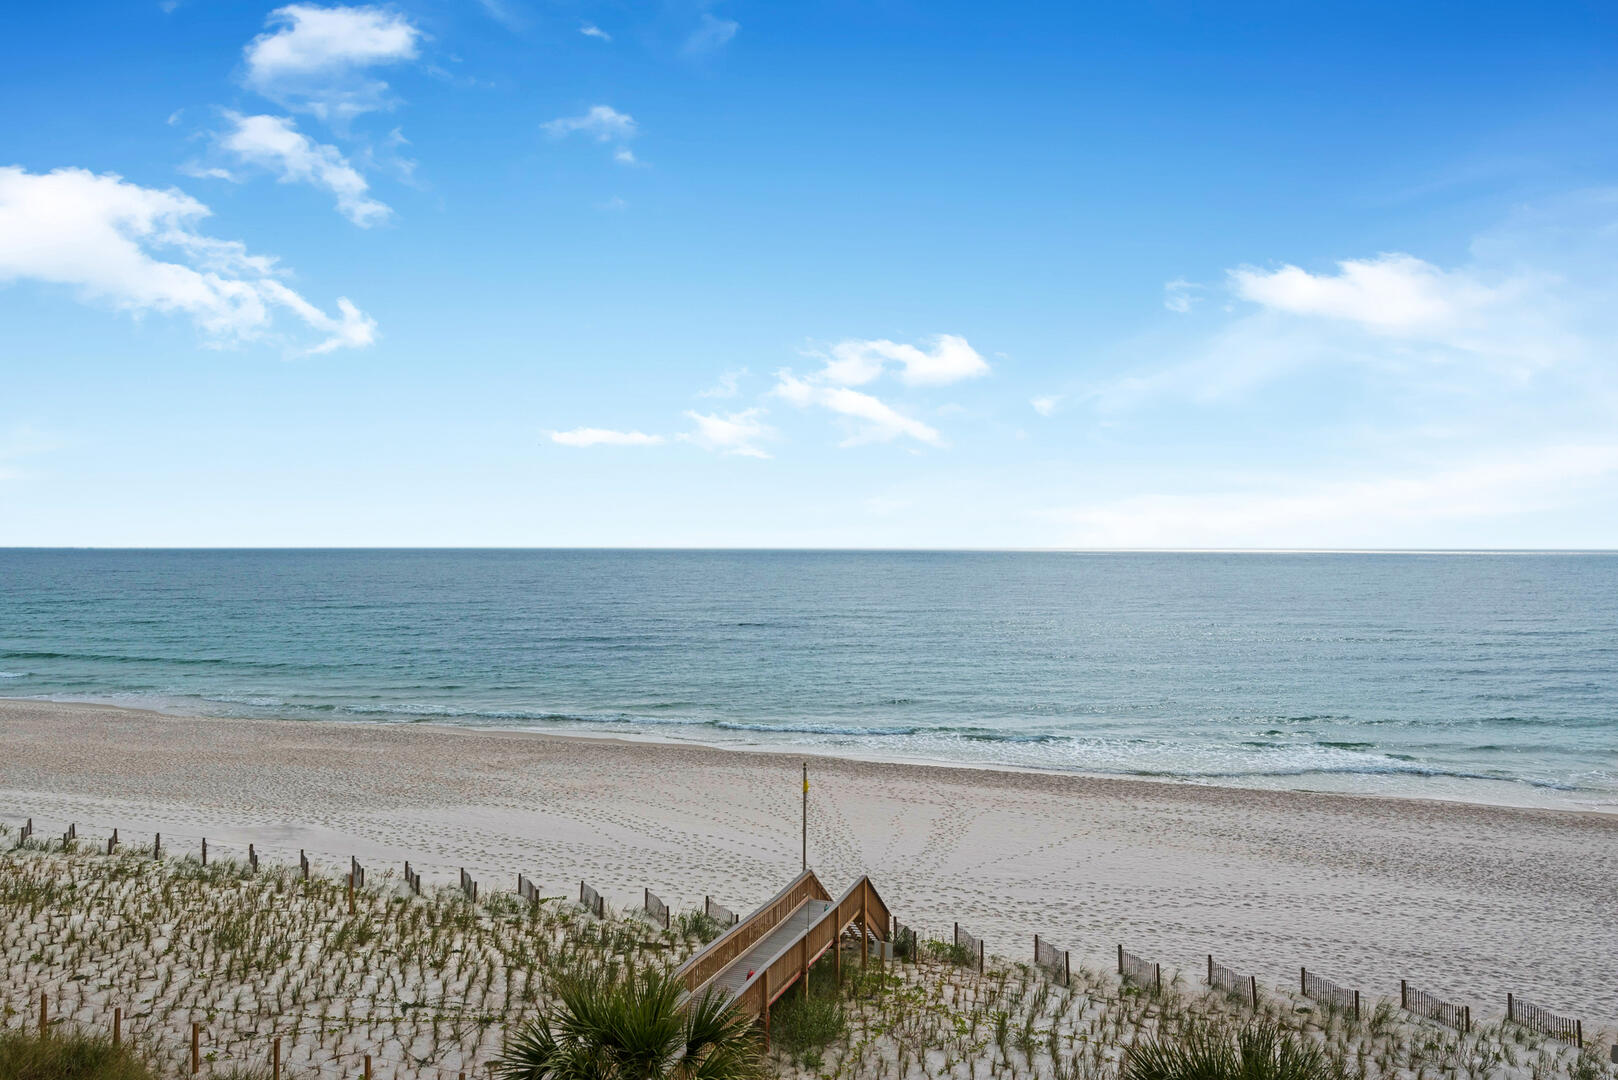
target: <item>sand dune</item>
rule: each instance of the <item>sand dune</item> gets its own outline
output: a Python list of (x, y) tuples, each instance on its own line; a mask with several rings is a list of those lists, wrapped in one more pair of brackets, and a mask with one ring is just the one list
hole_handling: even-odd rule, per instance
[[(1508, 990), (1606, 1027), (1617, 1020), (1618, 816), (811, 758), (810, 861), (833, 886), (868, 871), (902, 920), (944, 935), (957, 920), (1008, 957), (1030, 952), (1035, 932), (1099, 964), (1121, 940), (1137, 953), (1195, 972), (1209, 952), (1276, 985), (1291, 985), (1301, 964), (1369, 993), (1396, 994), (1400, 978), (1472, 1005), (1479, 1017), (1502, 1012)], [(0, 701), (0, 816), (15, 823), (31, 815), (44, 836), (77, 821), (81, 835), (117, 828), (130, 840), (161, 830), (173, 851), (206, 835), (215, 851), (230, 855), (253, 841), (263, 857), (295, 861), (300, 847), (335, 874), (352, 854), (377, 867), (411, 861), (429, 877), (451, 882), (463, 865), (491, 887), (511, 889), (522, 871), (553, 893), (572, 892), (583, 877), (618, 904), (633, 905), (647, 886), (679, 908), (700, 904), (705, 893), (741, 910), (765, 899), (799, 866), (798, 757), (649, 744), (438, 728), (180, 718), (111, 707)]]

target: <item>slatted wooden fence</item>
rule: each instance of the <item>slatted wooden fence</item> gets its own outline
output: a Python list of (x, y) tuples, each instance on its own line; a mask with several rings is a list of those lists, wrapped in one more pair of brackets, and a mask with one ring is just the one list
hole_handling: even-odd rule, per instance
[(464, 868), (459, 869), (459, 887), (468, 900), (475, 902), (478, 898), (478, 884)]
[(736, 925), (739, 921), (739, 916), (728, 908), (713, 901), (711, 896), (705, 896), (704, 911), (705, 915), (716, 922), (722, 927), (727, 928)]
[(1057, 948), (1036, 934), (1034, 940), (1034, 961), (1036, 965), (1044, 968), (1053, 975), (1060, 978), (1064, 986), (1069, 985), (1071, 970), (1069, 951)]
[[(1582, 1021), (1561, 1016), (1509, 993), (1507, 997), (1507, 1020), (1547, 1035), (1566, 1039), (1583, 1049)], [(1618, 1043), (1613, 1052), (1618, 1056)]]
[(1255, 1011), (1258, 1007), (1258, 992), (1256, 976), (1241, 974), (1216, 962), (1210, 953), (1207, 957), (1207, 984), (1212, 988), (1220, 989), (1231, 995), (1239, 996)]
[(1350, 1012), (1356, 1021), (1361, 1018), (1361, 995), (1359, 991), (1350, 989), (1310, 972), (1305, 968), (1300, 968), (1300, 991), (1303, 996), (1319, 1002), (1328, 1007)]
[(1145, 988), (1156, 994), (1160, 994), (1162, 989), (1161, 964), (1148, 961), (1129, 953), (1121, 944), (1117, 946), (1118, 974), (1123, 979)]
[(603, 897), (594, 889), (581, 880), (580, 885), (580, 894), (579, 903), (590, 912), (600, 918), (605, 917), (605, 906)]
[(670, 913), (667, 904), (648, 889), (644, 889), (644, 910), (651, 919), (667, 930), (670, 925)]
[(541, 898), (540, 891), (533, 881), (520, 873), (517, 880), (517, 891), (520, 898), (528, 902), (531, 907), (537, 908)]
[(973, 957), (978, 971), (982, 973), (984, 969), (985, 949), (984, 942), (979, 938), (962, 929), (957, 921), (954, 925), (954, 944), (959, 948), (964, 948), (969, 956)]
[(1401, 980), (1401, 1008), (1416, 1015), (1431, 1019), (1462, 1032), (1471, 1032), (1470, 1007), (1445, 1001), (1435, 995), (1410, 987), (1406, 980)]

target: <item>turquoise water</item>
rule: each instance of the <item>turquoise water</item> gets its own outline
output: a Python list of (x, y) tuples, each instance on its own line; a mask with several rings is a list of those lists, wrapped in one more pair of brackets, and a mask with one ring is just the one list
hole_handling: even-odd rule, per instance
[(1618, 554), (1175, 554), (484, 551), (76, 551), (0, 550), (0, 696), (105, 701), (204, 715), (440, 723), (644, 737), (731, 745), (1272, 787), (1298, 787), (1618, 809)]

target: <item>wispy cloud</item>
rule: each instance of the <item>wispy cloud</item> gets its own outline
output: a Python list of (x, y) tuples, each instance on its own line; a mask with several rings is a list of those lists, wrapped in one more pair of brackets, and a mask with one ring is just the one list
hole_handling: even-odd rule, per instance
[(86, 299), (138, 315), (148, 312), (179, 313), (189, 317), (211, 342), (221, 344), (267, 337), (286, 315), (317, 336), (294, 347), (309, 354), (372, 344), (376, 324), (346, 298), (338, 298), (336, 315), (323, 312), (285, 284), (274, 257), (249, 254), (241, 243), (211, 238), (196, 231), (196, 224), (210, 213), (206, 206), (178, 190), (143, 188), (117, 176), (68, 167), (41, 175), (8, 166), (0, 169), (0, 283), (28, 279), (73, 287)]
[(772, 393), (798, 407), (819, 406), (846, 420), (849, 434), (840, 445), (847, 447), (875, 442), (886, 442), (905, 437), (933, 446), (941, 446), (945, 443), (938, 431), (925, 423), (905, 415), (872, 395), (843, 386), (828, 386), (797, 377), (785, 370), (778, 374), (778, 382)]
[(1084, 547), (1403, 547), (1429, 527), (1458, 522), (1482, 523), (1569, 506), (1618, 475), (1618, 443), (1553, 445), (1457, 464), (1358, 479), (1323, 481), (1281, 477), (1261, 486), (1214, 492), (1142, 494), (1099, 504), (1049, 511), (1046, 516), (1070, 526), (1069, 542)]
[(283, 183), (305, 183), (327, 191), (335, 197), (339, 211), (356, 225), (369, 228), (391, 217), (392, 209), (368, 195), (368, 183), (336, 147), (318, 143), (298, 131), (290, 119), (265, 115), (247, 116), (227, 112), (227, 118), (234, 127), (219, 138), (220, 147), (242, 162), (267, 168)]
[(581, 427), (566, 431), (553, 431), (548, 434), (553, 443), (570, 447), (585, 448), (598, 446), (637, 447), (660, 445), (666, 441), (663, 436), (635, 431), (622, 431), (598, 428)]
[(898, 365), (900, 380), (912, 386), (941, 386), (990, 374), (990, 365), (962, 336), (940, 333), (924, 340), (921, 345), (903, 344), (884, 339), (848, 339), (835, 343), (823, 351), (811, 351), (809, 355), (817, 356), (825, 362), (820, 375), (824, 381), (846, 386), (857, 386), (873, 381), (892, 365)]
[(557, 118), (540, 125), (551, 137), (562, 138), (574, 134), (583, 134), (601, 142), (630, 139), (638, 133), (637, 125), (632, 116), (604, 104), (592, 106), (581, 115)]
[(1034, 411), (1043, 417), (1053, 416), (1062, 400), (1062, 395), (1041, 395), (1031, 399), (1030, 404)]
[(268, 29), (244, 47), (245, 79), (249, 87), (291, 109), (310, 112), (327, 121), (343, 122), (362, 113), (391, 107), (387, 83), (368, 74), (370, 68), (412, 60), (418, 56), (422, 33), (405, 16), (381, 7), (367, 6), (321, 7), (309, 4), (291, 4), (272, 11), (267, 20)]
[(696, 396), (707, 398), (735, 398), (739, 393), (740, 380), (749, 374), (748, 368), (743, 368), (725, 371), (719, 376), (714, 386), (699, 392)]
[(684, 50), (690, 56), (701, 56), (713, 53), (722, 48), (734, 38), (739, 29), (739, 22), (718, 17), (708, 12), (702, 12), (698, 27), (685, 39)]
[(592, 23), (587, 23), (580, 25), (579, 32), (582, 35), (610, 43), (613, 37), (609, 33)]
[(771, 456), (759, 445), (773, 436), (773, 431), (761, 421), (766, 411), (756, 407), (738, 412), (723, 414), (705, 414), (689, 410), (683, 414), (696, 425), (695, 430), (678, 436), (682, 440), (715, 452), (765, 459)]
[(1201, 302), (1204, 286), (1182, 279), (1177, 279), (1164, 284), (1164, 305), (1168, 310), (1182, 314), (1189, 313), (1196, 304)]

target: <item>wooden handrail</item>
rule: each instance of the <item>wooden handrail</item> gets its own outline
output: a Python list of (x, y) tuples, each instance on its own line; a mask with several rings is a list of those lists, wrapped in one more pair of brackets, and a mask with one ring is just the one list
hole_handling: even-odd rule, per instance
[(809, 899), (830, 900), (830, 896), (813, 872), (806, 869), (775, 896), (690, 958), (676, 971), (675, 977), (683, 981), (688, 991), (694, 991), (726, 968), (762, 938), (766, 936), (800, 905)]

